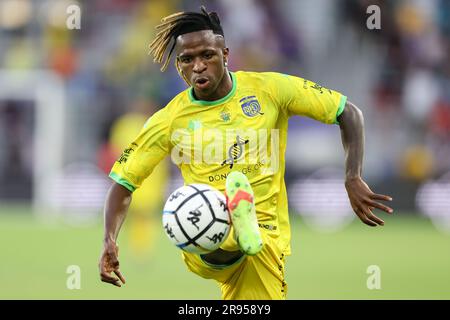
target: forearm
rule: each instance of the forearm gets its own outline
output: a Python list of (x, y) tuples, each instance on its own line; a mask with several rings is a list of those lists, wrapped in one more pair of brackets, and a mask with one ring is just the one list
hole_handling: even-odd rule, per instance
[(342, 143), (345, 151), (345, 164), (346, 180), (348, 180), (361, 177), (364, 149), (364, 119), (361, 111), (354, 105), (350, 102), (348, 100), (344, 110), (338, 119), (340, 126)]
[(116, 242), (120, 229), (126, 217), (127, 212), (131, 201), (131, 192), (126, 189), (122, 186), (116, 183), (114, 183), (109, 190), (106, 200), (104, 212), (104, 229), (105, 227), (104, 242), (112, 241)]

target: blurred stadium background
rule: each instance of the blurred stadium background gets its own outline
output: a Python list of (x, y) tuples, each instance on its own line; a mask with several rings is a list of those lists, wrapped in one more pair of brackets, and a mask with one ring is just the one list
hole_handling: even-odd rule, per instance
[[(124, 130), (130, 135), (142, 125), (144, 119), (166, 104), (185, 85), (172, 67), (163, 75), (147, 54), (147, 46), (161, 17), (179, 10), (197, 10), (202, 3), (220, 14), (231, 53), (230, 70), (277, 71), (300, 76), (342, 92), (364, 112), (366, 124), (366, 146), (364, 176), (375, 192), (392, 195), (394, 216), (379, 215), (387, 222), (383, 228), (369, 228), (354, 219), (343, 186), (343, 154), (338, 127), (323, 125), (304, 118), (291, 118), (287, 154), (287, 184), (291, 210), (293, 255), (287, 259), (288, 299), (450, 299), (450, 2), (445, 0), (366, 1), (362, 0), (233, 0), (201, 1), (162, 0), (137, 1), (131, 0), (52, 1), (48, 0), (0, 0), (0, 181), (0, 299), (219, 299), (220, 293), (214, 282), (201, 279), (187, 271), (176, 248), (165, 238), (160, 225), (159, 202), (147, 212), (143, 209), (126, 223), (119, 239), (122, 271), (129, 283), (120, 289), (101, 283), (98, 278), (97, 263), (102, 245), (102, 209), (105, 193), (110, 183), (107, 174), (119, 151)], [(183, 183), (176, 168), (168, 162), (166, 173), (158, 178), (154, 193), (164, 200), (167, 193)], [(381, 30), (368, 30), (366, 8), (374, 3), (381, 8)], [(68, 7), (73, 4), (81, 7), (81, 30), (69, 30), (66, 25)], [(81, 267), (81, 290), (69, 290), (66, 285), (70, 264)], [(370, 265), (379, 265), (381, 272), (381, 290), (369, 290), (366, 285)]]

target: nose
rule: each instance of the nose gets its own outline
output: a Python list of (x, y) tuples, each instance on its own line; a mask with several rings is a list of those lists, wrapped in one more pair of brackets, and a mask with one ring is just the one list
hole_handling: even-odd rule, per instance
[(193, 72), (197, 73), (201, 73), (206, 70), (207, 67), (203, 60), (199, 58), (196, 58), (194, 61)]

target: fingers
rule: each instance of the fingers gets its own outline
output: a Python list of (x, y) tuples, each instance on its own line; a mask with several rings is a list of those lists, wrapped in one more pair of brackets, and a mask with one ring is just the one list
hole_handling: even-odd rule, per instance
[(357, 208), (353, 211), (357, 214), (361, 221), (368, 225), (372, 227), (374, 227), (378, 225), (382, 226), (384, 225), (384, 221), (375, 215), (371, 212), (371, 208), (367, 208), (361, 207), (363, 208)]
[(369, 208), (365, 208), (364, 210), (363, 208), (363, 213), (365, 214), (366, 218), (377, 225), (379, 225), (383, 226), (384, 225), (384, 221), (376, 216), (372, 212)]
[(118, 279), (112, 276), (105, 272), (102, 272), (100, 276), (101, 276), (101, 281), (104, 282), (112, 284), (118, 287), (121, 287), (121, 285)]
[(373, 214), (372, 210), (376, 208), (390, 214), (393, 212), (393, 209), (388, 206), (378, 201), (392, 201), (392, 197), (385, 195), (373, 193), (364, 181), (359, 181), (358, 183), (354, 183), (346, 182), (346, 186), (350, 201), (355, 212), (361, 220), (361, 221), (370, 226), (384, 225), (384, 221)]
[[(118, 287), (121, 287), (121, 282), (125, 285), (125, 280), (119, 270), (119, 262), (117, 256), (115, 252), (105, 252), (102, 256), (99, 263), (100, 275), (101, 281), (112, 284)], [(112, 271), (117, 277), (111, 276)]]
[[(110, 270), (102, 270), (100, 274), (101, 280), (101, 281), (109, 283), (119, 287), (121, 287), (121, 283), (119, 282), (122, 282), (122, 284), (125, 284), (125, 279), (118, 269), (117, 269), (109, 271)], [(114, 272), (114, 274), (119, 278), (113, 277), (115, 276), (110, 275), (110, 272)]]
[(378, 225), (374, 222), (373, 222), (367, 218), (365, 214), (360, 210), (355, 210), (356, 213), (362, 222), (369, 226), (374, 227), (375, 227)]
[(116, 270), (114, 270), (114, 272), (119, 278), (122, 283), (125, 284), (125, 279), (122, 275), (118, 269)]
[(372, 207), (374, 207), (384, 211), (390, 214), (393, 212), (393, 209), (389, 207), (375, 201), (369, 200), (366, 202)]
[(392, 197), (386, 195), (376, 194), (375, 193), (369, 196), (369, 197), (374, 200), (391, 201), (392, 201)]

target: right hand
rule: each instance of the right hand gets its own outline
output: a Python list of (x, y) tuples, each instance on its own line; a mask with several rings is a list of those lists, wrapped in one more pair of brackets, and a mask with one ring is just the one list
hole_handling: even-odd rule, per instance
[[(119, 270), (118, 251), (118, 247), (113, 241), (105, 242), (104, 248), (99, 263), (99, 268), (101, 281), (109, 283), (114, 285), (121, 288), (121, 282), (125, 285), (125, 280)], [(112, 271), (118, 278), (111, 275)]]

